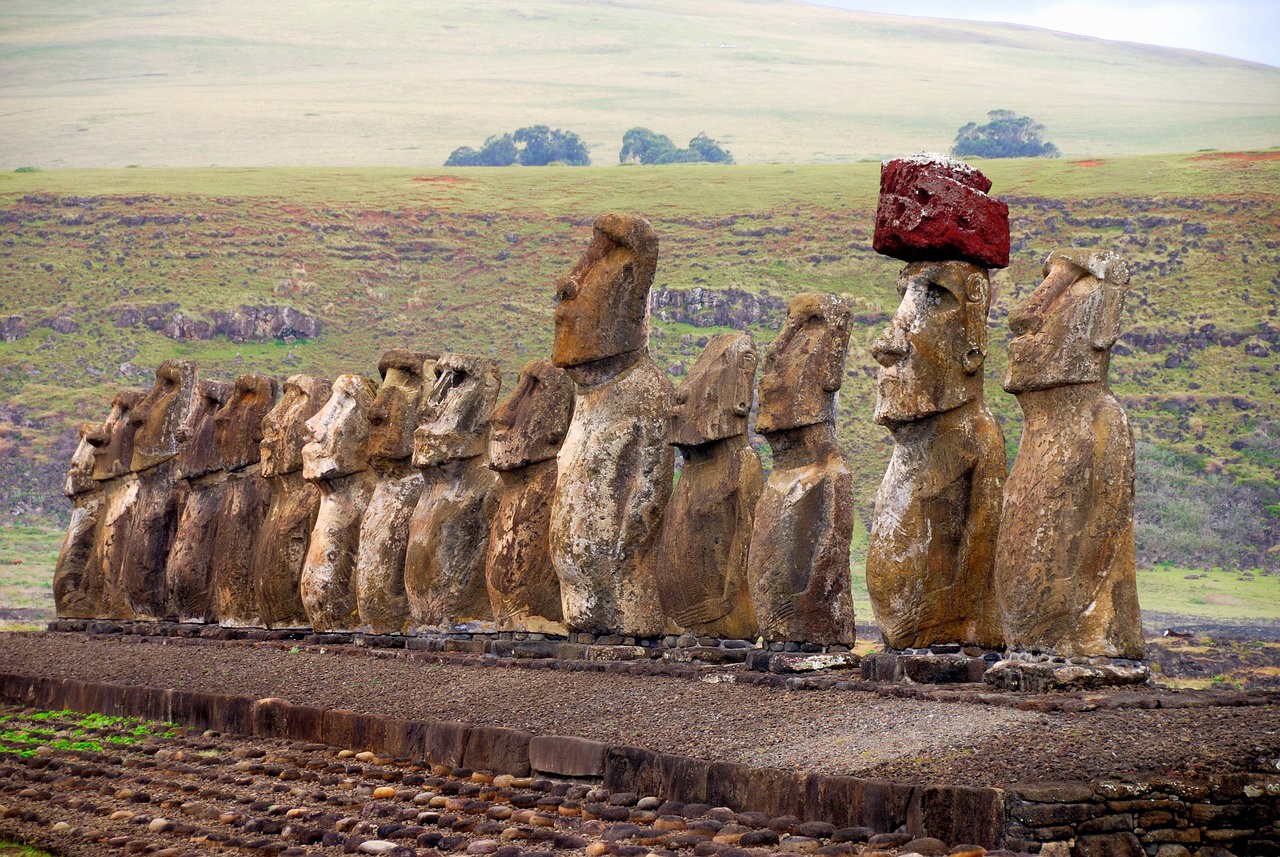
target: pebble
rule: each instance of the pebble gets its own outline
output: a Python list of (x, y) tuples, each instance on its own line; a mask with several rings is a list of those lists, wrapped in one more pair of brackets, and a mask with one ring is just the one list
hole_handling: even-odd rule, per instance
[(390, 799), (396, 797), (396, 791), (393, 787), (385, 786), (374, 789), (373, 796), (374, 800)]
[(64, 821), (58, 821), (52, 825), (52, 831), (59, 833), (65, 832), (71, 830), (71, 825)]
[(491, 855), (498, 851), (501, 846), (499, 841), (492, 839), (482, 839), (471, 843), (466, 849), (466, 854), (479, 855)]

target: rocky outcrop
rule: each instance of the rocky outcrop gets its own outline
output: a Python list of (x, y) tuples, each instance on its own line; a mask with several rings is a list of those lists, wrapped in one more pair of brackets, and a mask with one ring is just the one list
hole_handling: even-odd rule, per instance
[(720, 290), (696, 287), (691, 289), (653, 289), (650, 298), (650, 308), (653, 316), (665, 322), (687, 324), (698, 328), (727, 327), (737, 330), (745, 330), (750, 326), (760, 325), (775, 329), (779, 328), (786, 313), (786, 299), (766, 294), (757, 294), (734, 288)]
[(135, 327), (141, 325), (176, 341), (206, 340), (221, 336), (238, 343), (276, 339), (311, 339), (320, 336), (321, 324), (317, 318), (288, 305), (244, 305), (234, 310), (213, 310), (202, 316), (184, 312), (175, 301), (144, 306), (127, 305), (116, 310), (113, 321), (117, 327)]

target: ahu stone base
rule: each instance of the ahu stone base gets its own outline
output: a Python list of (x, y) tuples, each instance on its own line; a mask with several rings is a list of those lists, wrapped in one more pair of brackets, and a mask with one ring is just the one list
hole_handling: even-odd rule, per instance
[(1010, 652), (1005, 659), (996, 663), (985, 673), (982, 680), (992, 687), (1000, 690), (1036, 693), (1087, 690), (1147, 684), (1151, 679), (1150, 669), (1140, 661), (1099, 657), (1066, 659), (1052, 656)]
[(1001, 658), (999, 654), (972, 647), (962, 647), (958, 645), (940, 645), (922, 649), (894, 650), (869, 654), (862, 659), (861, 676), (866, 681), (930, 684), (980, 683), (987, 669)]

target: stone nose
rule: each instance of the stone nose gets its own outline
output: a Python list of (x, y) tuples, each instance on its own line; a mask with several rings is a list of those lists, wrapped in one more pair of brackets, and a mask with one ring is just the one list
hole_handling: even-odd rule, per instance
[(889, 367), (895, 364), (909, 353), (909, 345), (897, 326), (892, 324), (874, 342), (871, 349), (872, 357), (882, 366)]

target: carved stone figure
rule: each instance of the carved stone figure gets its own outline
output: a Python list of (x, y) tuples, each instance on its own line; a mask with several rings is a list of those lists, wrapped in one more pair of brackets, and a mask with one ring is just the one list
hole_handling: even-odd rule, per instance
[(1047, 652), (1063, 656), (1141, 658), (1145, 652), (1136, 587), (1133, 523), (1134, 499), (1134, 449), (1126, 414), (1107, 386), (1110, 350), (1118, 338), (1129, 273), (1123, 260), (1111, 252), (1060, 250), (1050, 254), (1044, 266), (1045, 281), (1009, 316), (1013, 338), (1004, 389), (1016, 395), (1025, 417), (1024, 431), (1004, 495), (1003, 517), (996, 552), (996, 582), (1005, 636), (1011, 649)]
[(264, 420), (276, 402), (278, 386), (274, 378), (260, 375), (242, 375), (237, 378), (226, 402), (215, 414), (215, 446), (227, 476), (219, 516), (212, 565), (212, 590), (217, 614), (222, 625), (242, 626), (297, 627), (302, 622), (297, 593), (297, 569), (289, 565), (256, 566), (255, 544), (265, 524), (280, 521), (268, 507), (274, 503), (273, 488), (285, 486), (292, 480), (277, 478), (274, 486), (261, 476), (259, 463), (264, 435)]
[(748, 566), (748, 584), (761, 635), (768, 641), (851, 645), (856, 637), (850, 592), (849, 550), (855, 520), (852, 478), (835, 438), (836, 391), (841, 387), (852, 313), (844, 300), (831, 294), (805, 293), (791, 299), (784, 327), (766, 351), (760, 384), (757, 429), (771, 443), (774, 465), (757, 505)]
[(573, 410), (573, 384), (567, 373), (545, 359), (528, 363), (522, 370), (513, 393), (493, 413), (489, 449), (489, 466), (497, 472), (501, 483), (496, 490), (498, 500), (490, 528), (485, 575), (497, 630), (566, 635), (559, 582), (551, 559), (549, 539), (550, 518), (557, 473), (556, 455), (568, 429)]
[(410, 522), (404, 576), (413, 627), (440, 631), (462, 627), (472, 630), (492, 630), (492, 613), (484, 573), (497, 476), (488, 466), (489, 423), (501, 386), (501, 373), (496, 359), (446, 353), (434, 364), (435, 382), (423, 406), (423, 418), (415, 433), (413, 464), (423, 472), (424, 488)]
[(95, 538), (102, 523), (106, 503), (101, 484), (92, 478), (95, 460), (89, 435), (94, 426), (86, 422), (78, 427), (79, 442), (71, 460), (64, 486), (64, 494), (71, 499), (73, 506), (70, 522), (60, 550), (54, 573), (53, 587), (56, 615), (61, 618), (96, 618), (101, 605), (103, 580), (100, 568), (94, 567), (93, 558)]
[(357, 605), (362, 628), (376, 634), (403, 634), (409, 622), (409, 610), (404, 581), (404, 566), (410, 521), (423, 488), (422, 474), (412, 466), (413, 440), (422, 401), (430, 386), (436, 354), (398, 349), (385, 352), (378, 367), (383, 381), (370, 411), (369, 458), (378, 480), (361, 524), (356, 567)]
[(665, 615), (679, 628), (703, 636), (754, 640), (758, 630), (747, 581), (747, 565), (756, 505), (763, 489), (760, 459), (748, 443), (747, 423), (754, 397), (754, 385), (758, 354), (749, 334), (724, 334), (713, 337), (675, 394), (668, 425), (667, 441), (679, 449), (684, 463), (671, 500), (666, 509), (656, 564), (659, 593)]
[[(104, 505), (101, 523), (95, 535), (90, 564), (84, 572), (86, 581), (101, 577), (101, 599), (96, 609), (96, 618), (127, 619), (131, 614), (122, 572), (132, 519), (137, 500), (139, 481), (130, 468), (133, 452), (133, 439), (137, 426), (130, 418), (130, 412), (143, 400), (143, 391), (125, 391), (115, 397), (110, 414), (103, 423), (92, 426), (86, 436), (93, 449), (94, 464), (91, 477), (103, 487)], [(91, 581), (86, 588), (93, 590)]]
[[(269, 504), (253, 539), (249, 567), (252, 571), (254, 584), (249, 590), (254, 596), (249, 604), (247, 597), (241, 600), (242, 606), (231, 619), (234, 624), (251, 625), (262, 619), (282, 627), (291, 616), (305, 615), (298, 592), (301, 571), (319, 503), (319, 491), (302, 478), (302, 448), (305, 442), (305, 424), (328, 399), (331, 391), (329, 381), (304, 375), (294, 375), (287, 379), (280, 399), (261, 422), (260, 459), (257, 474), (268, 483)], [(257, 501), (251, 478), (246, 477), (242, 499), (229, 513), (241, 520), (252, 520), (244, 511)], [(231, 571), (237, 571), (242, 567), (237, 559)], [(220, 622), (229, 623), (220, 610)]]
[(651, 555), (657, 543), (661, 518), (671, 494), (674, 456), (665, 439), (666, 416), (673, 391), (671, 382), (648, 355), (648, 297), (657, 264), (658, 241), (647, 220), (611, 213), (595, 219), (592, 244), (558, 287), (552, 363), (565, 369), (578, 387), (570, 429), (560, 450), (556, 491), (551, 514), (550, 541), (553, 561), (561, 586), (563, 615), (571, 631), (649, 637), (662, 633), (663, 625)]
[(996, 649), (1003, 643), (994, 590), (993, 564), (1005, 468), (1003, 431), (983, 400), (983, 365), (987, 350), (987, 318), (991, 291), (986, 269), (964, 261), (912, 262), (901, 273), (898, 286), (903, 299), (893, 319), (871, 348), (881, 366), (874, 420), (890, 429), (895, 443), (893, 455), (877, 495), (866, 566), (867, 587), (884, 643), (892, 650), (953, 643)]
[(154, 386), (128, 414), (135, 427), (133, 452), (130, 468), (138, 477), (138, 492), (122, 566), (122, 574), (130, 619), (153, 620), (164, 618), (167, 612), (167, 598), (165, 572), (168, 554), (178, 524), (177, 466), (176, 457), (180, 449), (179, 430), (187, 421), (195, 399), (197, 364), (186, 360), (165, 360), (158, 366)]
[(310, 624), (316, 632), (357, 630), (359, 623), (355, 585), (355, 570), (361, 522), (377, 480), (368, 462), (369, 413), (378, 390), (375, 382), (362, 376), (349, 374), (336, 377), (329, 400), (306, 424), (308, 441), (303, 448), (303, 477), (320, 490), (320, 504), (301, 575), (301, 597)]
[(209, 622), (217, 620), (210, 594), (210, 569), (216, 546), (215, 534), (226, 485), (226, 477), (214, 441), (214, 418), (217, 410), (230, 395), (231, 385), (221, 382), (202, 380), (196, 384), (195, 400), (187, 421), (177, 432), (183, 445), (177, 459), (180, 516), (165, 570), (168, 602), (167, 617), (182, 622)]

